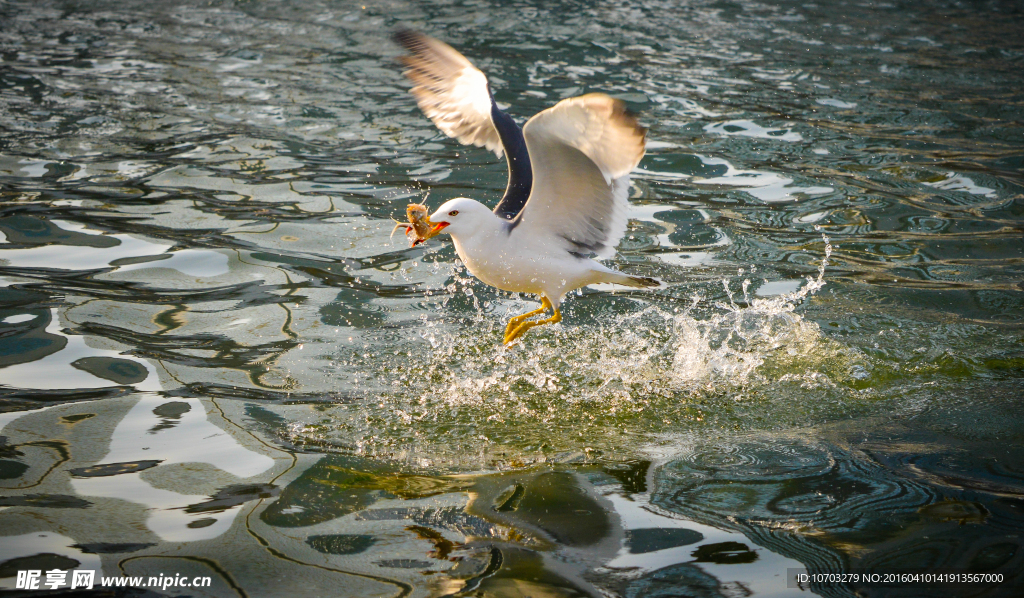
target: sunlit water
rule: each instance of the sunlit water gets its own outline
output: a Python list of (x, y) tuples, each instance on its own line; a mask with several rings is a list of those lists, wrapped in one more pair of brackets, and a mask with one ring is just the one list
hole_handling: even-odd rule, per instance
[[(166, 595), (272, 595), (689, 596), (1016, 595), (1024, 581), (1024, 405), (1024, 95), (1024, 16), (1013, 3), (775, 3), (731, 2), (338, 4), (301, 0), (287, 3), (0, 2), (0, 507), (0, 587), (13, 588), (18, 569), (86, 568), (108, 575), (210, 575), (211, 589), (163, 588)], [(507, 318), (537, 306), (534, 298), (495, 291), (471, 277), (442, 238), (416, 248), (389, 233), (408, 202), (471, 196), (493, 205), (505, 188), (505, 162), (444, 138), (414, 106), (388, 34), (399, 24), (434, 34), (458, 47), (490, 75), (496, 97), (520, 121), (564, 98), (598, 90), (625, 100), (649, 129), (647, 155), (633, 176), (630, 227), (611, 266), (666, 282), (653, 292), (590, 287), (565, 299), (562, 324), (534, 329), (514, 348), (499, 345)], [(787, 568), (821, 571), (949, 570), (1005, 573), (1004, 583), (985, 586), (786, 586)]]

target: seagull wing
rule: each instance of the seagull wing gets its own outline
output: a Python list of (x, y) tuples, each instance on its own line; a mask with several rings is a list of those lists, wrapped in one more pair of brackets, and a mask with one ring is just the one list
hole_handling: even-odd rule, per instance
[(603, 94), (590, 94), (564, 100), (532, 117), (524, 127), (525, 140), (533, 166), (534, 185), (528, 201), (514, 224), (530, 231), (531, 236), (537, 234), (556, 239), (570, 252), (582, 255), (595, 254), (599, 257), (611, 257), (625, 230), (630, 173), (644, 155), (646, 130), (628, 113), (623, 102)]
[(509, 171), (509, 180), (504, 196), (495, 209), (495, 213), (507, 219), (515, 218), (520, 212), (529, 196), (532, 185), (532, 168), (522, 131), (511, 117), (499, 109), (493, 98), (486, 76), (460, 53), (447, 44), (417, 32), (403, 29), (396, 32), (393, 38), (411, 54), (398, 59), (406, 66), (405, 74), (414, 84), (411, 91), (424, 114), (444, 133), (464, 144), (475, 145), (493, 151), (499, 157), (505, 152)]
[(424, 114), (433, 121), (441, 131), (463, 143), (484, 147), (501, 157), (502, 151), (501, 140), (491, 120), (492, 100), (486, 76), (457, 51), (443, 42), (410, 30), (398, 30), (394, 36), (395, 41), (411, 53), (398, 59), (407, 67), (405, 74), (414, 84), (411, 91)]

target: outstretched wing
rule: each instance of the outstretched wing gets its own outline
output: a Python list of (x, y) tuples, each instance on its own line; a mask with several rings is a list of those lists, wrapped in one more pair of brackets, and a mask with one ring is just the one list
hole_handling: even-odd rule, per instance
[(424, 114), (444, 133), (464, 144), (472, 144), (493, 151), (500, 157), (505, 152), (509, 169), (509, 179), (505, 194), (495, 209), (496, 213), (508, 219), (514, 218), (521, 210), (529, 195), (532, 184), (532, 169), (522, 131), (512, 118), (500, 110), (492, 96), (486, 76), (457, 51), (443, 42), (410, 30), (398, 30), (394, 35), (395, 41), (411, 53), (398, 59), (406, 66), (405, 74), (414, 84), (411, 91)]
[(498, 133), (491, 121), (492, 100), (486, 76), (457, 51), (443, 42), (410, 30), (399, 30), (394, 35), (394, 40), (411, 53), (398, 59), (407, 67), (405, 74), (414, 84), (411, 91), (424, 114), (433, 121), (441, 131), (463, 143), (484, 147), (501, 157), (502, 147)]
[(629, 185), (629, 173), (644, 155), (646, 130), (628, 113), (623, 102), (603, 94), (589, 94), (564, 100), (531, 118), (524, 127), (525, 140), (533, 165), (534, 183), (532, 193), (515, 224), (537, 234), (562, 242), (568, 251), (583, 255), (611, 256), (625, 230)]

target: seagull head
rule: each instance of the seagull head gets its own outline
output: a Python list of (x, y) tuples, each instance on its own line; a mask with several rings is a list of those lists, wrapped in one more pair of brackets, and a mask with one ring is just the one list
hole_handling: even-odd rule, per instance
[(482, 224), (488, 219), (494, 219), (494, 214), (482, 204), (473, 199), (465, 198), (457, 198), (448, 201), (441, 206), (432, 214), (428, 218), (430, 228), (423, 240), (429, 239), (439, 234), (443, 231), (455, 236), (469, 234), (480, 229)]

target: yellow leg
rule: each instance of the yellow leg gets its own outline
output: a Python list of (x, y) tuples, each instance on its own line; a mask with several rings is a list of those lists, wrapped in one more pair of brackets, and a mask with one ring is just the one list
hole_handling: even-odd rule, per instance
[(551, 307), (551, 305), (547, 298), (542, 296), (542, 304), (540, 308), (520, 315), (515, 317), (511, 318), (506, 327), (505, 334), (507, 340), (509, 334), (524, 320), (544, 312)]
[(506, 334), (504, 344), (509, 344), (521, 336), (529, 329), (536, 326), (547, 324), (553, 324), (561, 321), (561, 316), (560, 312), (557, 308), (553, 308), (553, 313), (552, 317), (543, 320), (527, 321), (520, 323), (511, 334)]

